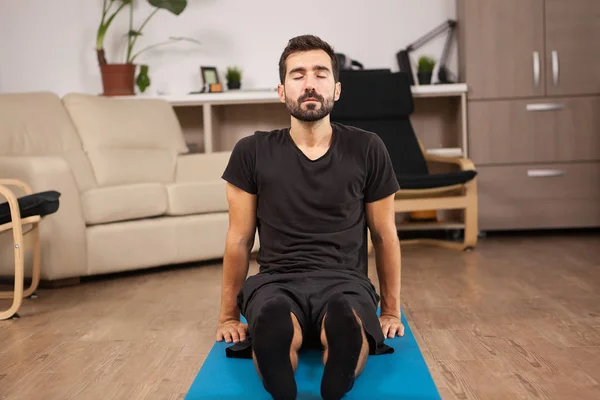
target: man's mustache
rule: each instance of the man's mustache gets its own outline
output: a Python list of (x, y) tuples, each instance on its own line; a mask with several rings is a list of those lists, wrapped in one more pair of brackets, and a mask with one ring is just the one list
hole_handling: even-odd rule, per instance
[(303, 95), (299, 97), (298, 102), (302, 102), (309, 98), (312, 98), (322, 102), (324, 101), (323, 97), (318, 94), (315, 92), (308, 92)]

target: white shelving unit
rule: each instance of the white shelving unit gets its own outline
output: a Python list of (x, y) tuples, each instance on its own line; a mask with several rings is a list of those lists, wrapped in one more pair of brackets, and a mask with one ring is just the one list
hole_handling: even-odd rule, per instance
[[(158, 98), (166, 100), (175, 106), (195, 106), (207, 104), (245, 104), (268, 103), (279, 103), (278, 91), (274, 90), (265, 89), (263, 90), (251, 90), (245, 91), (241, 90), (229, 91), (218, 93), (205, 93), (180, 95), (150, 96), (124, 96), (124, 98)], [(460, 96), (467, 93), (467, 88), (466, 84), (445, 84), (441, 85), (432, 85), (414, 86), (411, 88), (414, 98), (433, 97)]]
[[(187, 141), (193, 147), (201, 145), (203, 152), (224, 151), (230, 150), (239, 139), (260, 129), (273, 129), (289, 125), (289, 115), (285, 107), (280, 101), (276, 89), (238, 90), (219, 93), (206, 93), (162, 96), (154, 95), (125, 96), (121, 98), (161, 98), (172, 104), (180, 120)], [(415, 112), (411, 119), (418, 135), (431, 153), (455, 156), (468, 156), (467, 149), (468, 138), (467, 125), (467, 84), (450, 84), (413, 86), (412, 91), (415, 101)], [(445, 142), (451, 145), (439, 145)]]

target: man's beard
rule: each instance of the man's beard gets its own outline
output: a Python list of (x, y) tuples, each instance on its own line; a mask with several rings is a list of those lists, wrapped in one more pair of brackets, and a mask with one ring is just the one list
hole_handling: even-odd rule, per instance
[[(319, 95), (315, 92), (306, 92), (295, 102), (286, 99), (286, 105), (291, 115), (300, 121), (309, 122), (317, 121), (325, 117), (332, 111), (334, 104), (333, 98), (325, 100), (321, 95)], [(302, 104), (307, 98), (312, 98), (316, 100), (316, 102), (306, 104), (306, 109), (302, 109)], [(321, 103), (321, 107), (317, 109), (318, 104), (315, 103), (317, 102)]]

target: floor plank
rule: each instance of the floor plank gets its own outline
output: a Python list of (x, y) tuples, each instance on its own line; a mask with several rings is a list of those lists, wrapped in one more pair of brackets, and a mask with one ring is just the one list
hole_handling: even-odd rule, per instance
[[(600, 399), (600, 233), (583, 234), (496, 235), (480, 240), (477, 250), (467, 253), (428, 247), (406, 247), (402, 249), (403, 271), (402, 305), (443, 399)], [(183, 399), (212, 346), (220, 301), (221, 263), (215, 263), (172, 267), (85, 280), (77, 286), (38, 290), (38, 299), (25, 299), (18, 319), (0, 322), (0, 399), (43, 399)], [(378, 288), (374, 257), (370, 261), (370, 276)], [(252, 262), (250, 274), (257, 272), (257, 265)], [(2, 300), (0, 307), (8, 306), (8, 301)]]

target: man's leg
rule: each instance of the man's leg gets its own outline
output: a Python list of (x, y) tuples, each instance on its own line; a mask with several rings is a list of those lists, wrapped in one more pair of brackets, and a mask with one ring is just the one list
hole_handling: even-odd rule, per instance
[(298, 352), (302, 343), (302, 334), (301, 325), (296, 315), (292, 312), (289, 300), (281, 296), (275, 296), (264, 302), (260, 307), (254, 325), (252, 335), (253, 360), (258, 373), (266, 390), (272, 395), (275, 400), (296, 399), (297, 390), (294, 373), (298, 363)]
[(322, 320), (320, 337), (324, 350), (323, 354), (324, 372), (321, 385), (321, 394), (324, 400), (340, 399), (352, 388), (355, 378), (363, 371), (369, 352), (369, 346), (362, 322), (359, 317), (343, 294), (339, 293), (332, 296), (327, 303), (327, 310)]

